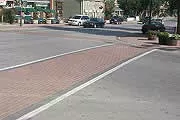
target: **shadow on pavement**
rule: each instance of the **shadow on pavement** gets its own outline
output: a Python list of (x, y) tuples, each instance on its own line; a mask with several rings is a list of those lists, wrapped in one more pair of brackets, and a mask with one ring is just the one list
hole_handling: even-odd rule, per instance
[[(79, 28), (72, 27), (68, 27), (56, 26), (41, 26), (41, 27), (54, 30), (57, 30), (70, 31), (81, 33), (92, 34), (96, 35), (111, 36), (134, 36), (135, 34), (139, 34), (139, 30), (138, 29), (124, 28), (122, 29), (127, 30), (130, 30), (128, 31), (115, 31), (109, 29), (113, 29), (115, 28), (107, 27), (104, 28), (106, 29), (102, 29), (96, 28), (98, 29), (90, 28), (85, 28), (79, 27), (81, 28), (77, 27)], [(121, 28), (117, 27), (116, 29), (118, 29), (122, 30)], [(135, 33), (132, 33), (132, 29), (134, 32)], [(109, 28), (107, 29), (105, 28)]]
[(126, 28), (122, 26), (114, 27), (116, 26), (107, 26), (104, 28), (109, 29), (117, 29), (121, 30), (134, 31), (141, 31), (141, 29), (137, 28)]

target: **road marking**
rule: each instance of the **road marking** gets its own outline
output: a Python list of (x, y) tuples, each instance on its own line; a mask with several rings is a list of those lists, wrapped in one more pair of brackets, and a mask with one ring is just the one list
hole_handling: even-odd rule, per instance
[(103, 44), (105, 45), (94, 46), (96, 47), (91, 47), (87, 48), (74, 51), (61, 54), (49, 57), (40, 59), (38, 60), (33, 61), (21, 64), (8, 67), (2, 68), (0, 68), (0, 72), (3, 71), (13, 69), (24, 66), (36, 63), (48, 60), (59, 57), (66, 55), (67, 55), (80, 52), (92, 49), (103, 47), (110, 46), (114, 44)]
[(33, 117), (43, 111), (49, 108), (59, 102), (72, 95), (84, 88), (99, 80), (108, 75), (119, 69), (124, 66), (138, 59), (155, 51), (157, 51), (157, 49), (153, 49), (153, 50), (147, 52), (133, 58), (117, 66), (98, 76), (83, 84), (77, 87), (62, 95), (53, 100), (46, 104), (28, 113), (17, 119), (15, 120), (27, 120)]

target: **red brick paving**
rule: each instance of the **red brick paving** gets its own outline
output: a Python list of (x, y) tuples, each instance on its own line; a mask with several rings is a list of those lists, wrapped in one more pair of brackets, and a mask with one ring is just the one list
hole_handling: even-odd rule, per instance
[(87, 51), (83, 51), (78, 53), (67, 55), (53, 59), (25, 66), (18, 68), (0, 72), (0, 111), (0, 119), (7, 117), (7, 116), (25, 108), (46, 98), (57, 92), (64, 90), (77, 83), (87, 79), (93, 75), (97, 73), (101, 72), (110, 67), (120, 62), (121, 61), (134, 56), (144, 51), (144, 49), (137, 48), (118, 44), (106, 47), (92, 49)]

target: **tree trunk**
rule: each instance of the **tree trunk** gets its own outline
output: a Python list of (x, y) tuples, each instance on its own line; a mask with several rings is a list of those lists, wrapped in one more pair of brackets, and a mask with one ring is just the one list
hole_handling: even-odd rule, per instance
[(177, 17), (178, 15), (177, 20), (178, 18), (177, 23), (177, 34), (180, 34), (180, 8), (178, 8)]

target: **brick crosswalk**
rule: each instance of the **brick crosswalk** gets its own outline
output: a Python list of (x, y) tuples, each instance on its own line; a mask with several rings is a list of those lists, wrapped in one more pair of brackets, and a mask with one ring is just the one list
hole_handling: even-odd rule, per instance
[(86, 80), (94, 75), (104, 71), (116, 64), (121, 62), (140, 53), (146, 50), (142, 48), (131, 47), (126, 45), (119, 44), (115, 44), (115, 45), (83, 51), (78, 53), (67, 55), (49, 60), (29, 65), (21, 67), (14, 69), (3, 71), (0, 72), (0, 113), (0, 119), (2, 119), (21, 110), (41, 101), (47, 98), (56, 93), (67, 89), (78, 83)]

